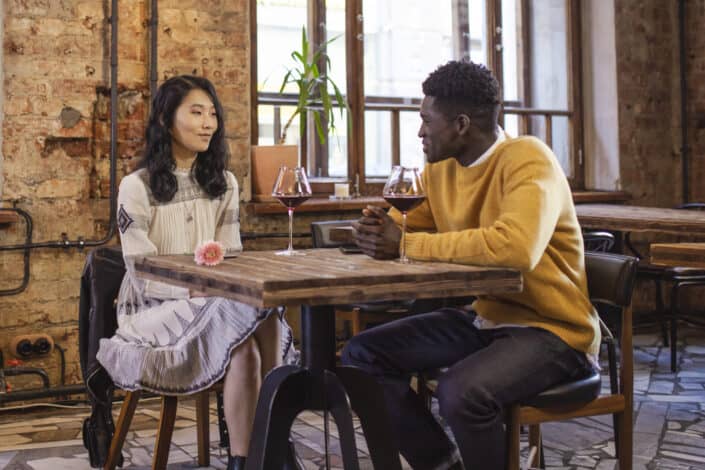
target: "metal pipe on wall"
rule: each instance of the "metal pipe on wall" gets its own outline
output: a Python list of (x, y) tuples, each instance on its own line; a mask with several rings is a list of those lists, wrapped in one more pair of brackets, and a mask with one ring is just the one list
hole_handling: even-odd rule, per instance
[(158, 9), (157, 0), (150, 0), (150, 12), (151, 18), (149, 23), (150, 31), (150, 61), (149, 65), (150, 69), (150, 101), (152, 101), (156, 93), (158, 77), (158, 71), (157, 64), (158, 58), (157, 54), (158, 48)]
[(110, 75), (111, 92), (110, 97), (111, 101), (110, 154), (110, 214), (108, 232), (101, 240), (86, 240), (80, 236), (75, 240), (71, 240), (64, 234), (63, 239), (42, 242), (0, 246), (0, 251), (8, 251), (41, 248), (79, 248), (99, 246), (108, 242), (115, 236), (116, 222), (116, 203), (117, 195), (116, 174), (118, 129), (117, 114), (118, 103), (117, 96), (118, 77), (117, 73), (118, 61), (117, 53), (118, 31), (118, 9), (117, 0), (111, 0), (111, 14), (110, 18), (111, 30), (110, 64), (111, 68)]

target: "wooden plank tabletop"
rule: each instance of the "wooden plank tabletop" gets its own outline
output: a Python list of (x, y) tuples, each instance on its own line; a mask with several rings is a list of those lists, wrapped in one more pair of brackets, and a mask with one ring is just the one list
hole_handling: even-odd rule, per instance
[(680, 234), (705, 235), (705, 211), (647, 207), (624, 205), (600, 204), (576, 204), (576, 211), (580, 225), (584, 228), (596, 228), (608, 230), (636, 232), (651, 231), (656, 232)]
[(411, 264), (376, 260), (361, 254), (343, 254), (337, 249), (319, 249), (315, 250), (302, 250), (307, 255), (294, 257), (278, 256), (272, 251), (243, 252), (238, 257), (227, 259), (215, 267), (197, 266), (192, 256), (182, 255), (148, 257), (135, 264), (140, 277), (198, 289), (210, 294), (232, 298), (258, 307), (305, 304), (312, 305), (329, 305), (368, 301), (465, 296), (469, 295), (520, 292), (522, 285), (521, 275), (517, 270), (432, 262), (415, 262)]
[(701, 268), (705, 269), (705, 243), (659, 243), (650, 245), (651, 262), (654, 264), (675, 267), (688, 267)]

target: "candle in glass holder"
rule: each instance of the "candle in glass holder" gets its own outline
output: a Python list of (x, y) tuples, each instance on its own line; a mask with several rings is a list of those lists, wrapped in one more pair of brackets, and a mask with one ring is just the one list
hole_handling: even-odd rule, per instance
[(347, 198), (350, 196), (349, 189), (349, 184), (347, 183), (335, 183), (334, 186), (334, 196), (337, 198)]

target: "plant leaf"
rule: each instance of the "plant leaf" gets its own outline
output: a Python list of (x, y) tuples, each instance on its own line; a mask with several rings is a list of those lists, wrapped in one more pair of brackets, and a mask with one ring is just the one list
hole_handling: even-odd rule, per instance
[(282, 81), (279, 91), (279, 93), (283, 93), (284, 90), (287, 84), (292, 73), (292, 72), (293, 71), (289, 70), (284, 77), (284, 78)]

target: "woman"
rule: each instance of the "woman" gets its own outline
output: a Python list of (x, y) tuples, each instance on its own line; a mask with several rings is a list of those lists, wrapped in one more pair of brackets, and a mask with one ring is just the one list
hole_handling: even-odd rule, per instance
[(257, 399), (263, 377), (272, 368), (295, 359), (291, 331), (283, 317), (283, 309), (258, 309), (236, 301), (218, 297), (207, 297), (196, 291), (157, 282), (140, 280), (135, 276), (134, 259), (149, 255), (193, 253), (198, 246), (209, 240), (218, 241), (225, 247), (225, 256), (242, 251), (239, 233), (238, 184), (233, 174), (227, 170), (228, 153), (224, 137), (223, 111), (212, 84), (205, 77), (177, 76), (164, 82), (155, 96), (146, 133), (146, 152), (137, 170), (121, 181), (118, 199), (118, 225), (127, 271), (118, 296), (118, 329), (114, 337), (101, 341), (98, 358), (118, 386), (127, 390), (146, 390), (169, 395), (191, 394), (205, 389), (224, 377), (224, 407), (230, 442), (228, 470), (244, 468)]

